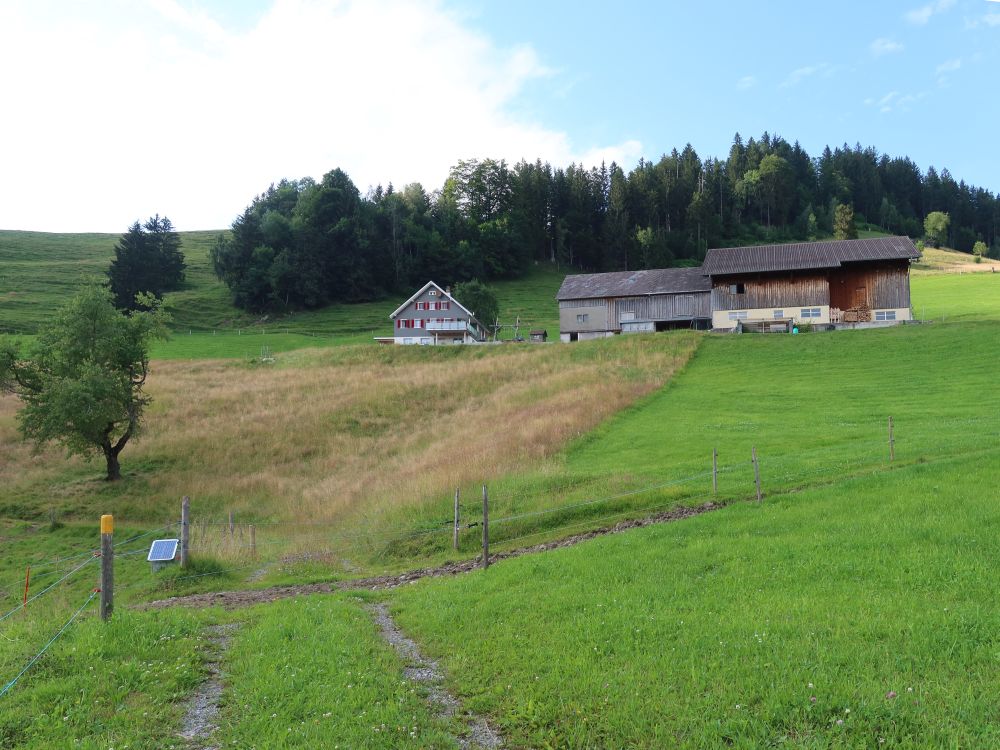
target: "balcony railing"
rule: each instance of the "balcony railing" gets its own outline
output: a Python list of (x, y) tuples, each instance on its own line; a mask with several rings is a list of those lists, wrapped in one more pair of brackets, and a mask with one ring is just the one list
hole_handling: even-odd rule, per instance
[(467, 321), (450, 321), (442, 322), (427, 320), (425, 325), (427, 331), (467, 331), (472, 332), (471, 327)]

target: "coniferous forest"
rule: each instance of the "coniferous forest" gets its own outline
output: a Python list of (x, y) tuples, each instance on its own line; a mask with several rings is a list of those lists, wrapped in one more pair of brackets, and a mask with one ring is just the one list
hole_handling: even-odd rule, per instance
[(690, 145), (654, 161), (641, 161), (628, 175), (614, 163), (590, 169), (572, 164), (564, 168), (537, 161), (512, 164), (491, 159), (462, 161), (452, 168), (444, 186), (430, 193), (420, 184), (378, 186), (363, 197), (346, 173), (336, 168), (321, 179), (284, 180), (259, 195), (232, 224), (231, 237), (220, 237), (211, 254), (215, 271), (231, 290), (236, 306), (253, 311), (313, 308), (336, 302), (359, 302), (410, 290), (429, 279), (448, 284), (471, 279), (517, 278), (538, 262), (553, 262), (572, 271), (610, 271), (698, 264), (709, 247), (810, 239), (832, 235), (836, 206), (851, 205), (857, 222), (915, 238), (924, 236), (924, 217), (937, 210), (951, 216), (945, 244), (967, 252), (982, 240), (993, 257), (1000, 257), (1000, 199), (995, 193), (955, 180), (946, 169), (922, 171), (910, 158), (887, 156), (868, 146), (827, 148), (815, 158), (799, 145), (766, 133), (759, 139), (742, 140), (737, 133), (726, 159), (700, 157)]

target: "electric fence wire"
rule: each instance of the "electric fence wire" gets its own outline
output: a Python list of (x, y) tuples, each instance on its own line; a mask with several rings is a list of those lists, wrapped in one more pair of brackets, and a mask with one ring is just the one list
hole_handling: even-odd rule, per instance
[(8, 693), (18, 681), (46, 652), (52, 645), (69, 627), (90, 603), (99, 592), (94, 590), (80, 608), (76, 610), (73, 614), (56, 633), (13, 679), (4, 685), (0, 692), (0, 697)]
[(45, 594), (86, 566), (98, 558), (91, 555), (91, 557), (71, 570), (59, 579), (28, 599), (24, 602), (0, 617), (0, 622), (5, 620)]

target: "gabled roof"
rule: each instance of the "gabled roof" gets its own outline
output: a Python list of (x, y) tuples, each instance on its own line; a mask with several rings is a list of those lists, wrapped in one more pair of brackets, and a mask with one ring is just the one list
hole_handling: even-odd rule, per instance
[(675, 293), (706, 292), (711, 291), (711, 283), (700, 268), (670, 268), (604, 273), (570, 275), (565, 278), (556, 296), (557, 300), (639, 296)]
[(845, 263), (887, 260), (915, 259), (921, 257), (909, 237), (889, 237), (883, 238), (848, 240), (836, 240), (819, 242), (709, 249), (701, 270), (709, 276), (779, 271), (830, 268), (838, 267)]
[(447, 291), (439, 285), (432, 281), (429, 281), (390, 315), (390, 320), (393, 320), (400, 313), (429, 289), (433, 287), (438, 290), (442, 298), (452, 302), (468, 315), (470, 319), (485, 329), (481, 322), (475, 317), (474, 313), (470, 311), (464, 306)]

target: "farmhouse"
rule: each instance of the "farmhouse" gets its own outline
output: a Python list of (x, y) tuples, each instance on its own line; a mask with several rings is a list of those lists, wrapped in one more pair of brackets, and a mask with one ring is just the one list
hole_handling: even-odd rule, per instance
[(488, 335), (485, 328), (475, 317), (474, 313), (468, 310), (451, 295), (449, 290), (430, 281), (390, 315), (394, 330), (394, 336), (375, 339), (382, 343), (433, 345), (483, 343)]
[(565, 278), (557, 295), (560, 317), (560, 340), (566, 342), (611, 336), (621, 333), (650, 332), (682, 327), (708, 328), (711, 323), (711, 284), (700, 268), (675, 268), (591, 274), (570, 275)]
[(723, 331), (736, 329), (787, 330), (804, 323), (827, 326), (887, 325), (911, 319), (909, 281), (909, 264), (920, 255), (908, 236), (884, 238), (710, 249), (701, 268), (665, 269), (566, 276), (557, 296), (560, 314), (560, 340), (566, 342), (637, 332), (649, 332), (681, 327), (710, 328)]
[(778, 324), (888, 324), (911, 319), (909, 280), (909, 263), (920, 256), (909, 237), (889, 237), (874, 239), (842, 240), (809, 243), (710, 249), (701, 270), (711, 281), (712, 328), (718, 330)]

